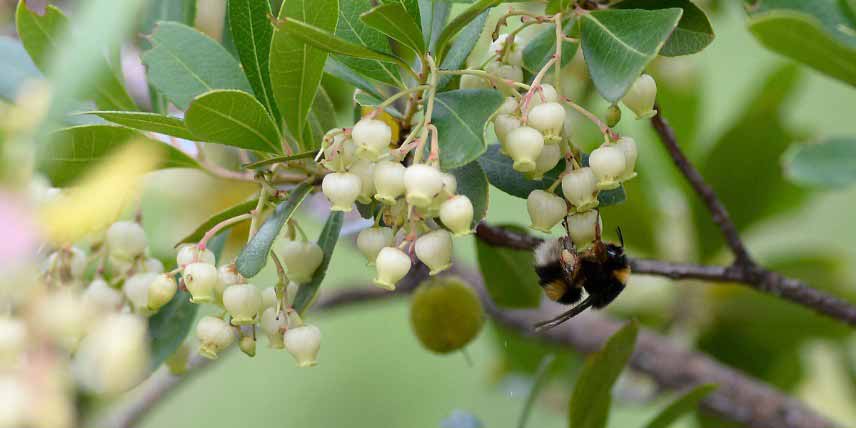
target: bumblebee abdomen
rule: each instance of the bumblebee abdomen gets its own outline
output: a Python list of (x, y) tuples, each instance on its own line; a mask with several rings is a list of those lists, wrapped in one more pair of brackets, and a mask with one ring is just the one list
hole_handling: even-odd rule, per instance
[(573, 286), (566, 277), (565, 273), (559, 261), (544, 265), (536, 266), (535, 270), (539, 277), (539, 283), (550, 300), (565, 304), (572, 304), (578, 302), (582, 296), (582, 289), (578, 287)]

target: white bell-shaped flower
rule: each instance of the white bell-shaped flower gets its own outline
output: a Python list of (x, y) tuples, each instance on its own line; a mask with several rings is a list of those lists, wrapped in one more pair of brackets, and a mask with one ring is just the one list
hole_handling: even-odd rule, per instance
[(375, 163), (364, 159), (360, 159), (353, 163), (349, 172), (358, 176), (360, 180), (360, 192), (357, 200), (364, 204), (368, 204), (372, 202), (372, 199), (375, 193), (374, 174)]
[(394, 239), (392, 229), (387, 227), (377, 227), (364, 228), (358, 235), (356, 241), (357, 246), (360, 251), (366, 258), (369, 265), (374, 265), (378, 253), (385, 247), (393, 245)]
[(506, 149), (511, 158), (514, 160), (513, 169), (522, 172), (529, 172), (534, 170), (536, 166), (536, 160), (543, 150), (544, 144), (544, 139), (542, 134), (535, 129), (527, 126), (523, 126), (512, 131), (508, 134), (507, 139)]
[(550, 84), (544, 83), (541, 87), (540, 91), (536, 92), (531, 98), (528, 105), (528, 108), (531, 109), (541, 104), (546, 103), (552, 103), (560, 101), (560, 97), (554, 86)]
[(623, 151), (625, 159), (625, 167), (620, 179), (622, 181), (630, 180), (636, 176), (635, 168), (638, 155), (638, 150), (636, 142), (633, 138), (624, 136), (620, 138), (614, 145)]
[(287, 269), (289, 279), (298, 283), (305, 283), (311, 280), (317, 268), (321, 265), (324, 255), (323, 250), (315, 242), (288, 240), (279, 239), (274, 244), (276, 253)]
[(80, 293), (70, 287), (65, 287), (52, 292), (40, 300), (38, 305), (35, 305), (33, 317), (33, 326), (68, 350), (74, 350), (77, 346), (80, 339), (87, 330), (92, 320), (92, 314), (87, 312), (86, 306)]
[(157, 274), (157, 276), (151, 283), (148, 288), (147, 309), (151, 311), (156, 311), (171, 301), (177, 292), (177, 283), (171, 274)]
[(199, 262), (188, 264), (183, 270), (182, 275), (185, 285), (191, 296), (192, 303), (211, 303), (215, 301), (215, 292), (219, 282), (219, 275), (216, 267), (212, 264)]
[(260, 325), (261, 329), (268, 339), (270, 348), (280, 349), (284, 347), (283, 335), (287, 327), (287, 317), (277, 312), (275, 307), (268, 307), (263, 312), (260, 318)]
[(127, 221), (119, 221), (111, 225), (106, 232), (106, 243), (111, 254), (126, 259), (131, 259), (143, 254), (148, 245), (144, 230), (141, 225), (135, 222)]
[(317, 358), (321, 342), (321, 332), (315, 325), (304, 324), (304, 325), (288, 329), (283, 335), (283, 339), (286, 350), (293, 356), (297, 363), (298, 367), (311, 367), (317, 365)]
[(222, 319), (211, 316), (206, 316), (198, 321), (196, 328), (196, 334), (200, 343), (199, 354), (210, 359), (216, 359), (219, 353), (231, 345), (234, 341), (236, 337), (234, 328)]
[(246, 282), (244, 278), (238, 271), (235, 263), (230, 263), (222, 265), (218, 269), (218, 274), (219, 280), (223, 287), (230, 285), (243, 283)]
[(253, 284), (235, 284), (227, 286), (223, 292), (223, 305), (232, 317), (231, 322), (235, 325), (246, 325), (253, 324), (257, 315), (262, 307), (262, 299), (261, 292)]
[(350, 212), (353, 208), (353, 205), (361, 193), (361, 180), (358, 175), (351, 173), (330, 173), (325, 176), (322, 182), (322, 190), (324, 194), (332, 204), (331, 210), (336, 211)]
[(494, 130), (501, 147), (503, 153), (508, 153), (508, 136), (512, 131), (521, 127), (522, 125), (521, 119), (517, 115), (503, 114), (498, 114), (494, 120)]
[[(514, 38), (504, 59), (504, 62), (511, 65), (522, 66), (523, 62), (523, 52), (527, 40), (518, 34)], [(508, 39), (508, 34), (501, 34), (496, 40), (491, 43), (490, 50), (491, 55), (497, 54), (501, 54), (505, 47), (506, 42)]]
[(395, 284), (403, 278), (409, 271), (411, 267), (411, 259), (406, 253), (398, 248), (390, 246), (382, 249), (378, 254), (375, 261), (377, 274), (373, 282), (380, 287), (390, 290), (395, 290)]
[(357, 154), (364, 159), (373, 161), (376, 160), (387, 151), (392, 138), (392, 130), (386, 123), (380, 120), (364, 118), (357, 122), (352, 129), (351, 136), (357, 147)]
[(406, 198), (408, 203), (419, 208), (428, 208), (434, 197), (439, 194), (443, 187), (443, 175), (437, 168), (424, 164), (414, 164), (406, 168), (404, 176), (404, 181), (406, 192)]
[(528, 195), (527, 202), (527, 208), (531, 222), (530, 228), (546, 233), (550, 233), (552, 228), (556, 225), (566, 216), (568, 211), (566, 202), (560, 197), (544, 190), (534, 190)]
[(568, 217), (568, 228), (571, 239), (577, 248), (584, 248), (591, 244), (595, 239), (597, 235), (597, 229), (602, 228), (600, 216), (597, 210), (590, 210), (588, 211), (576, 213)]
[(82, 342), (74, 357), (72, 368), (75, 379), (84, 389), (95, 394), (111, 396), (128, 390), (144, 379), (149, 369), (149, 342), (145, 319), (131, 314), (114, 314), (99, 321)]
[(199, 262), (214, 265), (215, 263), (215, 255), (208, 249), (200, 250), (196, 244), (182, 244), (178, 250), (176, 259), (178, 267), (183, 268), (190, 264)]
[(584, 167), (571, 171), (562, 178), (562, 188), (564, 196), (574, 207), (578, 211), (586, 211), (597, 207), (599, 203), (597, 198), (598, 188), (597, 186), (598, 180), (590, 167)]
[(81, 279), (85, 272), (87, 263), (87, 257), (84, 251), (76, 247), (71, 247), (66, 250), (61, 250), (51, 253), (45, 261), (43, 265), (43, 271), (47, 272), (51, 269), (58, 269), (69, 274), (72, 280)]
[(613, 144), (604, 144), (591, 152), (589, 159), (589, 165), (592, 171), (598, 180), (597, 187), (601, 190), (609, 190), (619, 187), (621, 183), (620, 178), (625, 171), (626, 163), (624, 152), (621, 148), (617, 147)]
[(131, 304), (135, 312), (141, 315), (150, 315), (154, 312), (148, 308), (149, 290), (151, 284), (161, 275), (153, 273), (138, 273), (126, 279), (123, 285), (123, 291), (128, 300)]
[(472, 223), (474, 215), (474, 209), (471, 201), (466, 195), (457, 195), (448, 199), (441, 205), (439, 215), (440, 219), (445, 227), (452, 231), (457, 236), (466, 235), (472, 233)]
[(421, 235), (415, 242), (415, 254), (424, 264), (430, 268), (429, 275), (435, 275), (445, 270), (451, 266), (452, 248), (452, 238), (450, 233), (443, 229), (438, 229)]
[(276, 308), (278, 302), (278, 298), (275, 286), (274, 288), (272, 285), (271, 287), (267, 287), (261, 291), (262, 306), (262, 310), (273, 307)]
[[(357, 147), (351, 138), (340, 132), (333, 137), (329, 137), (332, 141), (325, 146), (324, 151), (324, 159), (322, 163), (324, 167), (332, 171), (339, 172), (343, 172), (347, 170), (357, 158), (356, 155)], [(339, 130), (333, 130), (332, 132), (339, 132)]]
[(83, 293), (83, 299), (88, 308), (91, 308), (99, 312), (106, 313), (118, 311), (123, 306), (124, 298), (121, 291), (111, 287), (103, 278), (96, 278), (89, 284)]
[[(489, 73), (497, 76), (503, 79), (515, 82), (523, 82), (523, 71), (521, 67), (517, 65), (506, 64), (495, 61), (493, 61), (484, 69)], [(508, 88), (503, 87), (504, 92), (508, 90)]]
[(550, 171), (559, 163), (562, 158), (561, 147), (557, 144), (546, 144), (543, 148), (540, 154), (536, 160), (536, 164), (535, 169), (528, 173), (529, 178), (535, 180), (539, 180), (543, 179), (545, 173)]
[(642, 74), (634, 83), (627, 92), (622, 99), (622, 103), (636, 114), (637, 120), (642, 119), (652, 118), (656, 113), (654, 106), (656, 100), (657, 88), (655, 80), (649, 74)]
[(390, 205), (394, 204), (397, 198), (405, 193), (404, 177), (406, 168), (400, 162), (386, 161), (381, 161), (375, 165), (373, 177), (373, 181), (376, 194), (374, 198), (382, 203)]
[(565, 119), (565, 110), (563, 106), (556, 102), (549, 102), (535, 106), (529, 110), (527, 125), (539, 131), (544, 135), (545, 143), (554, 144), (561, 141), (561, 134)]
[(151, 257), (147, 257), (142, 263), (142, 270), (146, 272), (159, 273), (164, 273), (164, 266), (162, 262), (158, 259)]
[(505, 114), (512, 115), (519, 112), (519, 104), (516, 98), (511, 96), (505, 98), (502, 105), (500, 107), (497, 112), (499, 114)]

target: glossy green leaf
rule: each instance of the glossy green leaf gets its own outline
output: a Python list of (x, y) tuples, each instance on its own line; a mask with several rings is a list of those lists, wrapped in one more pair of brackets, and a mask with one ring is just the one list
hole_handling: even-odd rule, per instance
[[(61, 61), (59, 48), (70, 47), (67, 43), (73, 43), (68, 39), (69, 25), (68, 19), (61, 10), (51, 5), (46, 6), (45, 15), (40, 15), (28, 9), (24, 0), (20, 0), (16, 12), (16, 27), (20, 40), (35, 64), (45, 75), (52, 75), (50, 68), (58, 66), (51, 61)], [(91, 86), (91, 92), (81, 88), (64, 88), (64, 91), (71, 92), (80, 97), (92, 97), (99, 108), (114, 110), (137, 110), (137, 106), (126, 90), (120, 77), (101, 53), (94, 53), (92, 57), (93, 63), (87, 65), (91, 70), (74, 70), (75, 74), (80, 72), (93, 73), (95, 77), (84, 76), (88, 81), (87, 88)], [(71, 70), (54, 70), (59, 76)]]
[(281, 136), (276, 125), (258, 100), (248, 93), (235, 90), (215, 90), (201, 95), (193, 100), (186, 112), (185, 123), (190, 132), (199, 140), (269, 153), (282, 153)]
[(399, 3), (386, 3), (372, 9), (362, 15), (360, 19), (365, 23), (410, 48), (420, 55), (425, 53), (426, 49), (419, 23), (410, 16), (404, 6)]
[(183, 290), (178, 290), (172, 300), (164, 306), (155, 314), (148, 319), (148, 329), (150, 340), (150, 349), (151, 355), (150, 366), (152, 370), (157, 368), (179, 348), (191, 330), (200, 305), (190, 302), (190, 293)]
[(785, 173), (790, 180), (799, 184), (828, 188), (847, 186), (856, 182), (856, 138), (850, 137), (840, 137), (828, 139), (816, 144), (801, 144), (793, 146), (783, 156)]
[(279, 27), (279, 31), (285, 34), (291, 35), (296, 39), (313, 47), (321, 51), (336, 54), (400, 64), (406, 66), (403, 60), (392, 55), (376, 51), (344, 40), (327, 31), (303, 22), (289, 18), (281, 19)]
[(242, 167), (246, 169), (252, 169), (263, 168), (269, 165), (297, 160), (308, 159), (313, 159), (318, 152), (313, 150), (292, 155), (280, 156), (275, 157), (243, 165)]
[(377, 87), (355, 71), (349, 67), (338, 61), (333, 57), (329, 57), (325, 63), (324, 72), (328, 74), (336, 77), (376, 97), (381, 97)]
[(659, 53), (665, 56), (678, 56), (692, 54), (699, 52), (709, 45), (713, 40), (715, 36), (713, 29), (704, 11), (689, 0), (625, 0), (611, 7), (622, 9), (636, 9), (655, 10), (673, 8), (682, 8), (683, 13), (677, 27)]
[(14, 102), (17, 93), (23, 83), (30, 79), (35, 79), (39, 77), (40, 73), (27, 53), (20, 41), (10, 37), (0, 36), (0, 58), (4, 58), (0, 63), (0, 99), (10, 102)]
[(569, 427), (574, 428), (606, 428), (608, 420), (612, 397), (611, 392), (615, 383), (627, 364), (635, 348), (636, 339), (638, 332), (638, 324), (634, 321), (630, 321), (610, 338), (601, 350), (588, 357), (575, 383), (569, 406)]
[(486, 10), (500, 3), (502, 0), (478, 0), (458, 15), (450, 22), (445, 27), (437, 39), (436, 46), (432, 47), (433, 51), (440, 53), (439, 57), (442, 58), (445, 53), (445, 49), (450, 41), (466, 26), (480, 15)]
[(469, 198), (473, 206), (473, 223), (474, 225), (486, 217), (489, 204), (489, 185), (487, 177), (484, 171), (481, 167), (478, 162), (472, 162), (464, 166), (448, 171), (457, 179), (457, 194), (464, 195)]
[[(523, 51), (523, 68), (533, 74), (537, 74), (554, 55), (556, 46), (555, 25), (548, 25), (529, 42), (526, 45)], [(562, 45), (562, 56), (561, 65), (564, 66), (570, 62), (576, 54), (578, 47), (576, 43), (565, 41)], [(568, 20), (563, 29), (565, 34), (569, 33), (574, 25), (574, 20)]]
[[(380, 0), (380, 4), (395, 4), (401, 6), (406, 12), (409, 16), (412, 21), (420, 25), (422, 21), (421, 10), (419, 3), (419, 0)], [(421, 36), (421, 30), (420, 33)]]
[(574, 2), (573, 0), (548, 0), (546, 8), (545, 13), (551, 15), (560, 12), (567, 11)]
[[(246, 214), (255, 209), (258, 203), (258, 199), (252, 199), (252, 200), (241, 203), (221, 211), (213, 215), (201, 224), (192, 232), (180, 240), (176, 245), (187, 243), (198, 243), (208, 231), (221, 222), (239, 215)], [(220, 229), (223, 231), (228, 230), (238, 224), (238, 223)]]
[(271, 82), (269, 65), (271, 41), (273, 34), (273, 27), (269, 19), (272, 14), (270, 0), (228, 0), (229, 26), (233, 41), (245, 73), (258, 100), (272, 116), (276, 125), (280, 123), (280, 114), (275, 101)]
[[(392, 51), (388, 38), (382, 33), (365, 24), (360, 18), (362, 14), (371, 10), (373, 5), (371, 0), (350, 0), (340, 2), (339, 17), (335, 35), (342, 39), (381, 53), (392, 55)], [(394, 64), (374, 59), (367, 59), (344, 55), (336, 55), (335, 59), (354, 72), (359, 73), (363, 77), (391, 85), (400, 87), (404, 86), (398, 71)], [(358, 88), (362, 86), (355, 84)]]
[(142, 112), (112, 111), (92, 111), (81, 113), (94, 115), (113, 123), (142, 131), (147, 131), (154, 132), (189, 140), (194, 140), (194, 137), (187, 128), (182, 120), (178, 118), (154, 113)]
[[(488, 12), (483, 12), (464, 27), (458, 35), (454, 39), (439, 68), (442, 70), (456, 70), (464, 68), (467, 59), (471, 53), (482, 33), (488, 17)], [(453, 77), (452, 75), (441, 75), (436, 86), (441, 89), (446, 88)]]
[(237, 270), (246, 278), (254, 277), (266, 265), (270, 249), (282, 228), (309, 194), (312, 189), (311, 185), (302, 183), (291, 190), (287, 199), (279, 204), (274, 212), (264, 223), (243, 249), (237, 258), (236, 263)]
[(717, 385), (708, 384), (704, 384), (695, 387), (681, 396), (670, 404), (664, 409), (652, 420), (643, 428), (668, 428), (682, 417), (696, 410), (702, 400), (716, 389)]
[[(478, 262), (488, 293), (495, 304), (501, 307), (512, 308), (536, 308), (540, 304), (542, 293), (539, 283), (539, 279), (532, 267), (534, 263), (532, 250), (518, 250), (501, 247), (494, 247), (477, 239), (475, 240)], [(503, 226), (513, 230), (524, 231), (523, 227)]]
[(147, 67), (149, 82), (169, 100), (180, 109), (187, 109), (194, 98), (206, 92), (218, 89), (235, 89), (252, 93), (252, 89), (237, 60), (215, 41), (202, 33), (185, 25), (173, 22), (160, 22), (151, 38), (153, 48), (145, 52), (142, 57), (143, 64)]
[[(172, 21), (181, 23), (192, 27), (195, 21), (197, 9), (197, 0), (149, 0), (146, 5), (145, 16), (138, 32), (145, 35), (149, 35), (153, 33), (157, 22), (162, 21)], [(149, 84), (149, 93), (153, 111), (159, 113), (167, 113), (167, 99), (153, 85)], [(140, 45), (148, 50), (151, 46), (147, 38), (141, 37), (139, 40)]]
[(324, 87), (320, 87), (312, 106), (309, 117), (309, 121), (313, 131), (314, 138), (307, 149), (314, 150), (320, 149), (323, 136), (330, 130), (337, 127), (337, 119), (338, 115), (333, 102)]
[(135, 140), (141, 140), (160, 147), (164, 154), (160, 168), (201, 168), (195, 160), (171, 145), (146, 138), (138, 132), (125, 127), (109, 125), (83, 125), (60, 129), (49, 134), (39, 159), (37, 169), (48, 177), (53, 185), (60, 187), (68, 186), (115, 150)]
[(486, 143), (483, 136), (485, 123), (498, 109), (504, 100), (503, 96), (495, 90), (478, 89), (480, 90), (457, 90), (440, 93), (436, 95), (432, 122), (438, 129), (440, 149), (440, 162), (442, 169), (447, 170), (463, 166), (475, 160), (486, 151)]
[(591, 77), (599, 93), (608, 101), (615, 102), (621, 98), (644, 70), (648, 63), (655, 58), (666, 41), (676, 27), (682, 14), (682, 9), (672, 8), (652, 11), (636, 9), (628, 10), (601, 10), (584, 14), (580, 17), (581, 27), (582, 48)]
[(443, 0), (417, 0), (423, 37), (431, 52), (436, 52), (436, 45), (449, 17), (451, 6), (450, 2)]
[(324, 255), (321, 265), (318, 267), (309, 283), (301, 285), (293, 304), (294, 309), (298, 311), (301, 315), (309, 308), (314, 300), (317, 296), (320, 286), (325, 276), (339, 238), (344, 219), (344, 213), (340, 211), (335, 211), (330, 213), (316, 243), (322, 248)]

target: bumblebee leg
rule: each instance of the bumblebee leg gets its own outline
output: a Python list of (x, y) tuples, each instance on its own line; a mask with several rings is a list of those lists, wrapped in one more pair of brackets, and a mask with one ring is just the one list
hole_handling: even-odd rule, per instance
[(535, 332), (540, 332), (557, 326), (561, 324), (588, 309), (592, 304), (592, 299), (590, 295), (578, 305), (554, 318), (549, 320), (537, 323), (533, 326)]

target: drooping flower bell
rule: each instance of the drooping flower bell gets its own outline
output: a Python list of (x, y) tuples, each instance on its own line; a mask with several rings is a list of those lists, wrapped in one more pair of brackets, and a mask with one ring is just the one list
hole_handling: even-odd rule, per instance
[(597, 197), (598, 190), (597, 186), (598, 180), (590, 167), (584, 167), (571, 171), (562, 178), (562, 188), (564, 196), (574, 207), (578, 211), (586, 211), (597, 207), (599, 203)]
[(650, 118), (657, 114), (654, 107), (657, 91), (656, 82), (649, 74), (642, 74), (634, 83), (623, 97), (622, 102), (637, 115), (637, 120)]
[(536, 129), (526, 126), (512, 130), (507, 137), (506, 149), (513, 160), (513, 169), (522, 172), (528, 172), (533, 171), (536, 167), (536, 159), (539, 157), (544, 146), (544, 139), (542, 134)]
[(300, 326), (289, 328), (284, 334), (283, 340), (286, 350), (293, 356), (297, 363), (298, 367), (311, 367), (317, 365), (317, 359), (320, 348), (321, 340), (321, 331), (314, 325), (305, 324)]
[(405, 252), (396, 247), (389, 246), (381, 249), (376, 258), (375, 262), (377, 274), (373, 282), (377, 285), (388, 290), (394, 290), (396, 283), (402, 279), (409, 271), (411, 267), (411, 259)]
[(546, 233), (550, 233), (552, 228), (556, 226), (567, 214), (567, 204), (562, 198), (552, 193), (540, 189), (532, 191), (528, 196), (527, 201), (527, 208), (531, 221), (530, 228)]
[(439, 229), (424, 234), (415, 240), (415, 254), (424, 264), (430, 268), (429, 275), (435, 275), (445, 270), (451, 266), (452, 248), (452, 241), (451, 234), (447, 231), (443, 229)]
[(392, 138), (392, 130), (386, 123), (380, 120), (364, 118), (355, 124), (350, 135), (357, 146), (357, 155), (365, 160), (375, 161), (387, 150)]
[(441, 205), (439, 215), (440, 219), (447, 228), (454, 233), (455, 236), (462, 236), (472, 233), (472, 224), (474, 213), (474, 209), (472, 203), (468, 197), (464, 195), (457, 195), (448, 199)]
[(353, 208), (353, 205), (361, 194), (361, 180), (359, 176), (353, 173), (346, 172), (344, 173), (332, 173), (325, 175), (322, 184), (322, 190), (324, 194), (332, 204), (331, 210), (336, 211), (350, 212)]
[(226, 287), (223, 293), (223, 305), (232, 317), (231, 321), (233, 325), (247, 325), (255, 323), (256, 317), (262, 306), (262, 297), (258, 288), (251, 284), (234, 284)]
[(231, 345), (234, 341), (236, 337), (234, 328), (230, 326), (227, 322), (219, 318), (211, 316), (205, 316), (197, 322), (196, 333), (200, 343), (199, 355), (211, 359), (216, 359), (219, 353)]
[(625, 173), (626, 163), (624, 151), (620, 148), (613, 144), (604, 144), (592, 151), (589, 158), (589, 165), (592, 171), (598, 180), (597, 187), (601, 190), (610, 190), (619, 187), (621, 183), (620, 177)]
[(313, 242), (304, 241), (279, 239), (275, 242), (274, 246), (276, 253), (282, 262), (287, 268), (289, 279), (298, 283), (305, 283), (311, 280), (315, 272), (322, 262), (324, 255), (323, 251), (319, 245)]
[(393, 245), (394, 238), (392, 229), (387, 227), (376, 227), (365, 228), (358, 235), (356, 241), (357, 246), (360, 251), (366, 258), (369, 265), (374, 265), (378, 254), (383, 248)]

